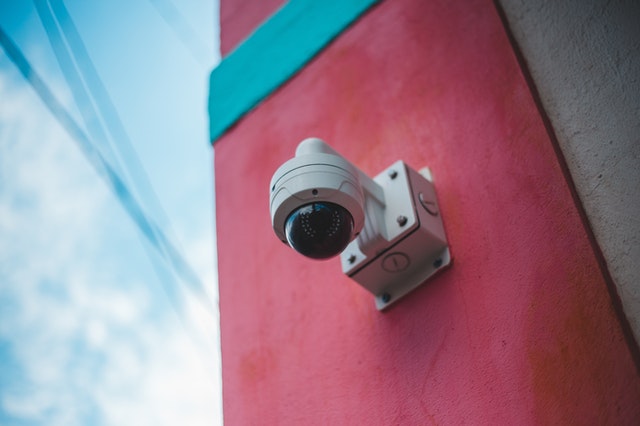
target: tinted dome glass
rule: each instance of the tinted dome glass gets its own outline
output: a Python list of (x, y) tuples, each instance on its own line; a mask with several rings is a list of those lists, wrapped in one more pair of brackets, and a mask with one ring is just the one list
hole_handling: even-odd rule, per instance
[(337, 204), (326, 202), (317, 202), (302, 206), (290, 214), (285, 223), (285, 232), (289, 245), (300, 253), (308, 257), (318, 259), (326, 259), (340, 254), (349, 243), (353, 232), (353, 220), (351, 214), (343, 207)]

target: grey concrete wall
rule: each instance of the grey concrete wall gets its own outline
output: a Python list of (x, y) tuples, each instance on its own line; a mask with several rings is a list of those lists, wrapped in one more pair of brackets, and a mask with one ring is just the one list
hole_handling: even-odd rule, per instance
[(556, 135), (597, 241), (602, 251), (637, 342), (640, 340), (640, 1), (569, 0), (499, 0), (508, 21), (509, 26), (526, 62)]

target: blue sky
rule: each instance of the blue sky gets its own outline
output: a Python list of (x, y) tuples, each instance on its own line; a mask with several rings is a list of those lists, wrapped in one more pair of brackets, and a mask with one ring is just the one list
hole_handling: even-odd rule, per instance
[[(220, 424), (221, 415), (220, 369), (215, 264), (213, 180), (213, 151), (208, 142), (206, 104), (209, 73), (218, 61), (217, 1), (113, 0), (102, 2), (66, 0), (65, 5), (131, 141), (132, 151), (119, 139), (110, 147), (98, 145), (105, 158), (123, 175), (150, 218), (165, 231), (195, 271), (204, 287), (196, 288), (177, 274), (143, 237), (106, 182), (82, 154), (74, 140), (62, 128), (2, 50), (0, 54), (0, 425), (130, 425)], [(84, 123), (32, 1), (0, 1), (0, 24), (78, 122)]]

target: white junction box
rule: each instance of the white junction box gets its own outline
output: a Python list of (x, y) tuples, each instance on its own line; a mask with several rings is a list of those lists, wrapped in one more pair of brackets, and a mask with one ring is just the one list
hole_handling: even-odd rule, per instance
[[(376, 222), (381, 229), (369, 230), (367, 222), (359, 236), (350, 243), (341, 255), (342, 268), (344, 273), (361, 285), (375, 296), (376, 307), (380, 310), (385, 309), (419, 286), (434, 274), (450, 264), (451, 258), (441, 215), (429, 169), (424, 167), (419, 174), (402, 161), (398, 161), (372, 180), (383, 189), (384, 205), (366, 206), (367, 213), (378, 217)], [(371, 235), (377, 235), (377, 241), (371, 241)]]

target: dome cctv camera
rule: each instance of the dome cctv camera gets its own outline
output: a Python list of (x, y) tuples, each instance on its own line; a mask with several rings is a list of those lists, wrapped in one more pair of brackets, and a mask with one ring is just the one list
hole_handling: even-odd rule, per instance
[[(308, 138), (300, 143), (294, 157), (280, 166), (274, 174), (270, 186), (270, 209), (273, 228), (278, 238), (306, 257), (317, 259), (327, 259), (340, 254), (344, 272), (375, 295), (378, 309), (386, 308), (450, 262), (449, 251), (432, 184), (429, 180), (400, 161), (396, 162), (385, 172), (371, 179), (320, 139)], [(426, 168), (423, 173), (431, 177)]]
[(362, 228), (364, 223), (364, 195), (359, 179), (357, 169), (321, 140), (316, 138), (305, 139), (299, 146), (295, 157), (282, 165), (274, 174), (271, 184), (271, 213), (274, 230), (280, 239), (305, 256), (316, 259), (326, 259), (340, 254)]

